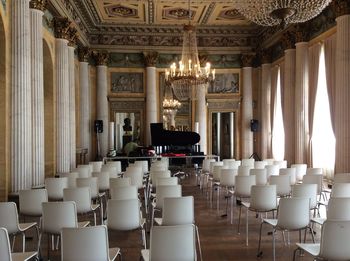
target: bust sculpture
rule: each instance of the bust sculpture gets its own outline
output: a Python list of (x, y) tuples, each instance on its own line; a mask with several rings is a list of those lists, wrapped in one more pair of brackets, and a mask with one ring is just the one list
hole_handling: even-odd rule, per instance
[(130, 124), (131, 122), (129, 118), (125, 118), (124, 120), (124, 124), (123, 129), (125, 133), (125, 135), (131, 135), (132, 127)]

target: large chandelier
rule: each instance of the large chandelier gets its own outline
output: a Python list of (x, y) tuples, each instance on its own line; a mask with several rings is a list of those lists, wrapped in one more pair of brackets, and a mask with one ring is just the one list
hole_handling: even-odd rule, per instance
[(333, 0), (233, 0), (239, 12), (248, 19), (252, 21), (257, 24), (264, 26), (272, 26), (282, 24), (280, 25), (284, 26), (290, 23), (301, 23), (309, 20), (313, 18), (322, 12), (322, 10)]
[(164, 113), (177, 112), (177, 111), (181, 106), (181, 102), (177, 99), (174, 96), (171, 88), (169, 84), (166, 84), (165, 89), (164, 97), (163, 102), (163, 109)]
[(190, 24), (191, 16), (190, 1), (188, 1), (188, 7), (189, 23), (186, 25), (184, 25), (183, 40), (182, 55), (181, 59), (177, 65), (174, 61), (168, 70), (166, 70), (165, 75), (165, 79), (166, 83), (171, 85), (174, 91), (175, 96), (181, 101), (189, 99), (195, 99), (196, 88), (206, 88), (208, 82), (215, 79), (215, 69), (212, 70), (209, 62), (207, 62), (205, 67), (203, 68), (200, 67), (200, 62), (198, 57), (197, 42), (196, 36), (195, 27)]

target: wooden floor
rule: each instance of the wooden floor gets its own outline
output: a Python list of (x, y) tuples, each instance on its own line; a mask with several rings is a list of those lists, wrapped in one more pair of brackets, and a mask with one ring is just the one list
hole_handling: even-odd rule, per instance
[[(221, 197), (221, 209), (218, 213), (216, 208), (211, 208), (205, 194), (199, 188), (196, 184), (195, 175), (191, 176), (180, 181), (183, 186), (183, 195), (194, 195), (196, 224), (198, 225), (203, 256), (203, 260), (240, 260), (244, 261), (257, 260), (272, 260), (272, 236), (267, 233), (271, 231), (268, 227), (264, 227), (262, 235), (262, 246), (263, 256), (257, 259), (257, 252), (260, 222), (253, 212), (249, 214), (249, 246), (245, 246), (245, 211), (243, 211), (242, 217), (241, 234), (237, 234), (238, 214), (238, 207), (234, 205), (234, 220), (232, 226), (228, 217), (221, 217), (224, 212), (225, 204), (224, 196)], [(133, 231), (129, 232), (110, 232), (109, 237), (110, 247), (120, 247), (123, 255), (123, 260), (139, 260), (142, 246), (140, 231)], [(298, 241), (298, 232), (290, 232), (290, 245), (284, 245), (282, 238), (282, 234), (278, 231), (276, 243), (276, 260), (292, 260), (296, 242)], [(60, 260), (60, 251), (50, 251), (51, 260)], [(43, 259), (47, 261), (47, 241), (45, 236), (43, 242)], [(32, 239), (27, 240), (27, 250), (34, 249), (34, 242), (36, 242), (36, 236)], [(21, 247), (21, 240), (19, 237), (15, 245), (16, 251), (20, 251)], [(307, 255), (296, 259), (305, 261), (314, 260), (310, 256)], [(318, 243), (320, 233), (319, 228), (315, 226), (316, 236), (316, 240)], [(311, 236), (308, 232), (306, 241), (311, 242)], [(147, 239), (150, 238), (148, 233)]]

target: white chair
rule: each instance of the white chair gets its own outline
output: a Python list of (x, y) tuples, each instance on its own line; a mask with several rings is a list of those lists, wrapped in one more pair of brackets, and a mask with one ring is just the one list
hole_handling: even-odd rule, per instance
[(121, 161), (107, 161), (105, 165), (108, 166), (115, 167), (116, 169), (116, 173), (119, 174), (122, 172)]
[[(76, 188), (70, 188), (64, 189), (64, 201), (72, 201), (76, 203), (76, 207), (78, 215), (79, 214), (84, 214), (92, 212), (94, 216), (94, 225), (96, 226), (97, 222), (96, 217), (96, 212), (99, 207), (100, 209), (100, 204), (92, 204), (91, 199), (91, 195), (90, 188), (88, 187), (78, 187)], [(103, 220), (102, 211), (100, 216), (101, 220), (101, 224), (103, 224)]]
[(110, 187), (110, 173), (108, 172), (92, 172), (92, 177), (96, 177), (97, 178), (98, 188), (99, 192), (108, 192), (108, 191)]
[(290, 196), (291, 192), (291, 188), (290, 179), (289, 175), (280, 175), (276, 176), (270, 176), (269, 184), (272, 185), (276, 185), (277, 192), (277, 196), (280, 197), (285, 197)]
[(176, 185), (178, 185), (178, 178), (176, 177), (159, 177), (161, 178), (157, 178), (155, 182), (157, 188), (158, 185), (159, 186)]
[(236, 163), (235, 159), (224, 159), (222, 160), (223, 162), (225, 167), (228, 168), (233, 168), (235, 165), (235, 161)]
[(266, 159), (263, 160), (267, 162), (267, 165), (273, 165), (273, 164), (275, 160), (276, 159), (270, 158)]
[(332, 190), (330, 196), (331, 197), (350, 197), (350, 183), (335, 183), (334, 185), (333, 183)]
[(228, 201), (230, 195), (229, 191), (234, 189), (235, 183), (235, 179), (237, 175), (238, 170), (236, 169), (222, 169), (221, 171), (220, 180), (220, 184), (217, 188), (217, 209), (219, 209), (219, 197), (221, 188), (224, 188), (226, 193), (225, 192), (226, 204), (226, 214), (223, 215), (225, 216), (227, 215)]
[(136, 198), (132, 199), (128, 199), (108, 200), (107, 205), (107, 220), (106, 224), (109, 230), (120, 231), (128, 231), (137, 229), (141, 230), (143, 246), (146, 250), (146, 241), (145, 228), (146, 220), (141, 216), (139, 204), (139, 200)]
[(110, 176), (110, 178), (116, 178), (120, 177), (120, 172), (118, 172), (117, 167), (115, 167), (112, 165), (103, 165), (101, 168), (100, 172), (108, 172)]
[(242, 165), (238, 167), (238, 176), (249, 176), (250, 172), (250, 171), (253, 167), (252, 166)]
[(59, 177), (66, 177), (68, 180), (68, 188), (72, 188), (76, 187), (76, 179), (79, 178), (79, 172), (70, 172), (68, 173), (60, 173)]
[(50, 236), (60, 236), (62, 228), (67, 227), (84, 227), (89, 225), (90, 221), (78, 222), (77, 217), (77, 213), (76, 206), (75, 202), (71, 201), (66, 201), (62, 202), (46, 202), (42, 203), (43, 214), (42, 219), (42, 226), (40, 231), (39, 242), (39, 253), (40, 251), (42, 238), (43, 234), (48, 234), (48, 240), (47, 252), (48, 261), (50, 258)]
[(251, 166), (249, 167), (254, 168), (254, 164), (255, 160), (254, 158), (251, 158), (247, 159), (242, 159), (241, 162), (241, 166)]
[(294, 252), (293, 261), (296, 259), (296, 253), (299, 251), (304, 251), (310, 254), (314, 257), (314, 260), (336, 260), (343, 261), (350, 260), (350, 250), (349, 246), (350, 236), (350, 221), (331, 220), (327, 220), (322, 226), (321, 236), (320, 243), (318, 244), (297, 243), (297, 248)]
[(100, 172), (103, 164), (103, 161), (91, 161), (90, 160), (89, 165), (92, 165), (92, 172)]
[(250, 169), (250, 175), (254, 175), (256, 178), (256, 185), (266, 185), (268, 183), (267, 180), (267, 170), (265, 168), (259, 169), (257, 169), (253, 168), (255, 169)]
[(334, 176), (334, 183), (350, 183), (350, 173), (336, 173)]
[(173, 185), (171, 186), (158, 186), (157, 191), (156, 197), (152, 203), (152, 208), (151, 225), (153, 226), (155, 211), (161, 211), (163, 208), (164, 197), (181, 197), (182, 195), (182, 189), (181, 185)]
[(110, 189), (116, 188), (117, 187), (130, 186), (131, 184), (131, 178), (127, 177), (122, 177), (124, 178), (110, 178)]
[(19, 223), (19, 221), (16, 203), (12, 202), (0, 202), (0, 227), (3, 227), (7, 229), (9, 235), (13, 236), (13, 239), (12, 252), (13, 250), (15, 240), (15, 236), (18, 234), (22, 234), (22, 252), (25, 252), (25, 232), (32, 228), (36, 228), (38, 236), (39, 236), (38, 227), (36, 222), (26, 223)]
[[(47, 191), (46, 189), (33, 189), (29, 190), (20, 190), (19, 193), (19, 214), (25, 217), (27, 216), (36, 217), (40, 217), (41, 220), (42, 212), (42, 203), (44, 202), (48, 202), (48, 198)], [(40, 226), (40, 221), (39, 224)]]
[(144, 205), (146, 213), (148, 213), (148, 195), (147, 188), (144, 184), (144, 178), (143, 180), (144, 174), (141, 167), (138, 167), (134, 166), (132, 167), (127, 167), (127, 168), (124, 174), (124, 177), (129, 177), (131, 180), (131, 185), (135, 186), (139, 189), (137, 190), (143, 190), (144, 198)]
[(194, 225), (190, 224), (191, 225), (169, 226), (155, 226), (151, 228), (150, 239), (150, 249), (141, 250), (141, 254), (144, 261), (153, 260), (165, 260), (169, 261), (184, 260), (189, 260), (193, 261), (196, 260), (195, 230)]
[(93, 169), (92, 165), (84, 164), (86, 165), (78, 165), (76, 169), (74, 171), (79, 173), (79, 177), (82, 178), (92, 177), (91, 176), (91, 174)]
[(148, 173), (149, 170), (147, 169), (149, 168), (148, 165), (148, 161), (146, 160), (136, 160), (135, 162), (135, 166), (141, 167), (144, 174)]
[(317, 185), (315, 184), (299, 184), (297, 185), (293, 185), (292, 188), (291, 197), (305, 197), (310, 199), (310, 210), (314, 210), (314, 218), (316, 215), (316, 211), (318, 211), (317, 196)]
[(267, 178), (269, 182), (270, 175), (271, 176), (275, 176), (279, 175), (279, 165), (266, 165), (265, 168), (267, 171)]
[[(278, 211), (278, 215), (277, 219), (263, 219), (260, 228), (259, 240), (258, 251), (258, 257), (261, 257), (263, 253), (260, 249), (261, 243), (262, 225), (266, 224), (270, 225), (273, 229), (272, 233), (273, 241), (273, 260), (276, 261), (275, 248), (275, 234), (277, 230), (286, 231), (298, 231), (305, 230), (309, 228), (310, 218), (310, 198), (281, 198), (279, 202)], [(299, 240), (301, 243), (301, 233), (299, 233)], [(313, 238), (313, 230), (311, 234)]]
[(8, 233), (5, 227), (0, 227), (0, 243), (1, 241), (0, 248), (0, 256), (2, 261), (26, 261), (31, 259), (37, 255), (37, 252), (27, 252), (15, 253), (11, 253), (10, 243)]
[(281, 168), (287, 168), (287, 161), (286, 160), (282, 160), (276, 161), (276, 159), (273, 163), (273, 165), (278, 165), (280, 169)]
[(110, 261), (115, 260), (118, 255), (121, 261), (121, 254), (119, 248), (109, 248), (107, 226), (95, 226), (95, 227), (73, 228), (63, 228), (61, 233), (62, 237), (61, 260), (64, 261), (86, 261), (105, 260)]
[(48, 199), (52, 201), (58, 201), (63, 199), (63, 189), (67, 188), (68, 186), (68, 179), (67, 177), (63, 177), (61, 178), (46, 178), (45, 181), (45, 187), (47, 190), (48, 195)]
[(323, 175), (323, 169), (321, 168), (307, 168), (306, 171), (306, 175)]
[[(277, 208), (277, 200), (276, 185), (253, 185), (251, 188), (250, 202), (242, 202), (242, 206), (246, 208), (246, 244), (248, 247), (248, 212), (250, 211), (255, 212), (260, 214), (263, 213), (273, 212), (278, 209)], [(238, 227), (240, 224), (240, 220), (241, 214), (239, 217)]]
[(117, 187), (110, 190), (111, 199), (116, 200), (136, 199), (138, 199), (138, 194), (136, 186), (126, 186), (124, 187)]
[(302, 182), (306, 184), (317, 184), (317, 195), (319, 196), (319, 200), (320, 202), (321, 198), (323, 183), (323, 175), (319, 174), (306, 174), (308, 175), (304, 175)]
[(255, 161), (254, 164), (254, 169), (265, 169), (265, 167), (267, 164), (267, 162), (263, 160), (264, 161)]
[(295, 185), (296, 183), (296, 168), (280, 168), (279, 173), (279, 175), (289, 175), (290, 179), (290, 183), (291, 185)]
[(307, 165), (308, 164), (293, 164), (292, 163), (291, 168), (295, 168), (296, 170), (296, 177), (297, 181), (301, 181), (302, 180), (304, 175), (306, 175)]

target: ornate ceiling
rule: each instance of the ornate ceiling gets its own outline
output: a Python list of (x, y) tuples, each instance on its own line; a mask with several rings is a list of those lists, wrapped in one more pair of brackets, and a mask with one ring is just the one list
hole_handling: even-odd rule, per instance
[[(182, 0), (178, 1), (164, 0), (52, 0), (49, 8), (50, 12), (70, 18), (76, 25), (79, 31), (81, 41), (85, 44), (96, 48), (133, 49), (140, 49), (141, 45), (144, 50), (153, 49), (171, 51), (178, 51), (182, 42), (182, 26), (188, 22), (189, 18), (188, 2)], [(205, 49), (214, 53), (218, 46), (230, 52), (238, 52), (252, 48), (256, 42), (255, 38), (259, 29), (257, 26), (246, 20), (237, 12), (231, 0), (220, 0), (214, 1), (202, 0), (192, 1), (190, 6), (191, 10), (191, 24), (196, 24), (199, 49)]]

